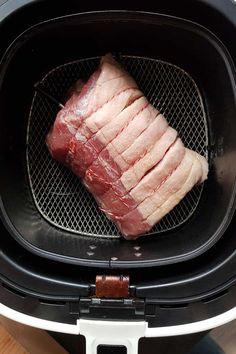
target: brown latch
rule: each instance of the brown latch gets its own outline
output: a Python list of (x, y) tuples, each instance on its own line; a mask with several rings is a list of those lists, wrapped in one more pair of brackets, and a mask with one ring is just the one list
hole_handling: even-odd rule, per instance
[(96, 278), (96, 292), (95, 290), (96, 297), (103, 298), (125, 298), (129, 297), (129, 276), (125, 276), (121, 275), (120, 276), (108, 275), (97, 275)]

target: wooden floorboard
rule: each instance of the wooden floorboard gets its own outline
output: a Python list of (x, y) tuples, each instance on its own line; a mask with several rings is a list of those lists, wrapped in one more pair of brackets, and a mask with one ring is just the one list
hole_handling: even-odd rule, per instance
[(0, 337), (0, 354), (69, 354), (66, 350), (59, 345), (46, 331), (28, 326), (22, 324), (8, 319), (0, 315), (0, 330), (1, 328)]
[(225, 354), (236, 354), (236, 321), (235, 321), (230, 322), (230, 323), (212, 330), (211, 335), (211, 336), (221, 347), (225, 352)]
[(29, 354), (3, 327), (3, 326), (0, 325), (0, 354)]

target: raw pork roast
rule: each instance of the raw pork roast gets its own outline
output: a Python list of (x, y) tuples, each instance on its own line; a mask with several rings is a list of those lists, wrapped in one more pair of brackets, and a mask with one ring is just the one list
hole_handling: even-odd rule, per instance
[(182, 198), (190, 191), (195, 184), (201, 183), (207, 178), (208, 166), (206, 159), (195, 152), (185, 148), (175, 129), (171, 128), (162, 114), (148, 102), (130, 75), (108, 54), (102, 58), (98, 69), (91, 76), (85, 84), (79, 80), (70, 95), (64, 107), (59, 111), (53, 126), (47, 136), (46, 141), (49, 150), (53, 158), (69, 167), (75, 174), (81, 178), (84, 184), (94, 196), (102, 211), (115, 223), (126, 238), (131, 239), (147, 232), (162, 218), (179, 203)]

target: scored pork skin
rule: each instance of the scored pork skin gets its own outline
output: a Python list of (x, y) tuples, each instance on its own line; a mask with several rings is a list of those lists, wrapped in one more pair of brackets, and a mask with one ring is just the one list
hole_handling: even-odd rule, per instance
[(156, 223), (179, 203), (195, 184), (201, 183), (207, 178), (208, 166), (206, 159), (195, 152), (185, 148), (175, 129), (171, 128), (162, 114), (148, 102), (131, 76), (108, 54), (101, 59), (99, 67), (91, 76), (85, 84), (78, 81), (76, 88), (70, 94), (64, 107), (59, 111), (53, 126), (47, 135), (46, 142), (53, 158), (66, 165), (77, 175), (81, 177), (84, 184), (94, 196), (102, 210), (118, 227), (126, 238), (133, 239), (149, 231)]

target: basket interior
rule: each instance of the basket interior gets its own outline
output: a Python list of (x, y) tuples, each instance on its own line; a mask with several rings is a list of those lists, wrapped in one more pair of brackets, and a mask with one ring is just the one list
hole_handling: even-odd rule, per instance
[[(46, 135), (54, 121), (58, 110), (58, 105), (39, 93), (35, 93), (28, 122), (27, 145), (27, 159), (30, 184), (35, 204), (38, 210), (44, 218), (57, 227), (76, 233), (99, 237), (119, 237), (120, 234), (116, 227), (99, 209), (93, 197), (84, 187), (80, 180), (67, 169), (53, 160), (47, 149), (45, 142)], [(206, 117), (200, 93), (194, 81), (187, 73), (176, 66), (162, 61), (141, 57), (124, 55), (118, 58), (127, 70), (137, 81), (141, 89), (149, 100), (167, 119), (170, 125), (176, 128), (185, 146), (207, 157), (208, 135)], [(60, 102), (74, 82), (81, 78), (86, 80), (96, 68), (99, 62), (99, 58), (89, 58), (62, 65), (50, 71), (40, 82), (41, 87)], [(170, 230), (180, 225), (190, 217), (197, 207), (203, 188), (202, 184), (194, 187), (178, 205), (154, 227), (148, 234), (157, 234), (161, 232)]]
[[(16, 240), (33, 253), (60, 261), (95, 267), (144, 267), (175, 263), (196, 257), (212, 247), (222, 236), (234, 212), (236, 166), (235, 161), (236, 107), (234, 70), (229, 57), (223, 46), (211, 33), (195, 24), (180, 19), (154, 14), (117, 11), (81, 14), (51, 20), (36, 25), (17, 38), (6, 54), (1, 64), (0, 81), (0, 116), (1, 128), (0, 132), (1, 166), (0, 180), (1, 202), (1, 216), (6, 228)], [(154, 104), (163, 112), (169, 121), (179, 132), (186, 145), (209, 156), (210, 170), (208, 178), (195, 200), (185, 199), (183, 207), (173, 211), (172, 218), (166, 219), (153, 235), (141, 237), (136, 241), (130, 242), (120, 238), (115, 228), (99, 212), (99, 221), (95, 204), (81, 187), (78, 179), (49, 158), (43, 139), (54, 119), (58, 108), (44, 98), (35, 94), (34, 85), (40, 81), (59, 99), (79, 76), (87, 76), (97, 66), (98, 57), (108, 52), (122, 53), (121, 60), (149, 99)], [(67, 206), (82, 200), (86, 203), (72, 213)], [(64, 215), (60, 210), (60, 199), (68, 209)], [(63, 192), (57, 189), (56, 183), (52, 184), (53, 173)], [(58, 198), (55, 213), (52, 207), (55, 197)], [(77, 220), (69, 219), (68, 214), (75, 214)], [(59, 73), (66, 68), (66, 79)], [(46, 165), (50, 173), (44, 173)], [(33, 166), (37, 172), (34, 176)], [(57, 83), (54, 89), (53, 81)]]

